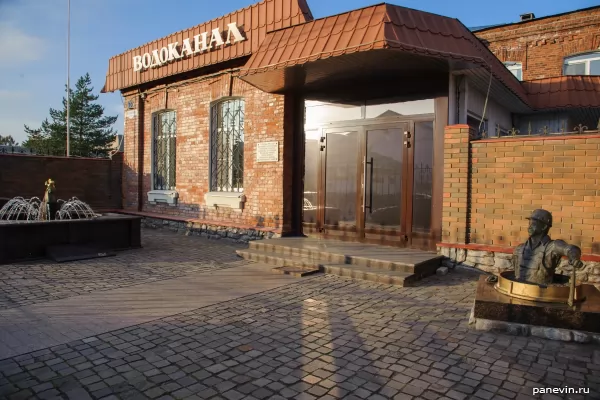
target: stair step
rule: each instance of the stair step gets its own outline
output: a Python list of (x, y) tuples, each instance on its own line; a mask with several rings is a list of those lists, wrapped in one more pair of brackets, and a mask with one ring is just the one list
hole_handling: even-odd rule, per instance
[[(301, 258), (305, 260), (319, 260), (316, 265), (325, 263), (332, 264), (346, 264), (357, 265), (377, 269), (406, 272), (416, 274), (421, 277), (424, 277), (435, 273), (436, 269), (441, 265), (442, 256), (430, 253), (410, 250), (404, 250), (405, 253), (395, 258), (402, 258), (394, 261), (377, 258), (378, 254), (371, 254), (367, 251), (362, 254), (348, 255), (335, 252), (330, 252), (324, 249), (313, 249), (292, 247), (284, 244), (273, 244), (266, 241), (255, 241), (250, 243), (250, 248), (244, 251), (256, 254), (267, 254), (272, 257), (279, 258)], [(401, 252), (401, 249), (390, 249), (390, 252)]]
[(264, 263), (280, 267), (291, 267), (301, 269), (318, 269), (323, 264), (328, 262), (310, 257), (293, 256), (289, 256), (261, 251), (251, 250), (236, 250), (236, 253), (243, 258), (247, 260)]
[(380, 283), (401, 286), (411, 286), (423, 276), (410, 272), (385, 269), (381, 269), (358, 265), (346, 264), (333, 264), (327, 261), (316, 259), (311, 257), (289, 256), (253, 250), (236, 250), (237, 254), (246, 260), (263, 263), (269, 265), (276, 266), (271, 270), (276, 273), (287, 274), (296, 277), (301, 277), (323, 272), (329, 274)]
[(402, 287), (413, 286), (418, 279), (418, 275), (400, 271), (396, 271), (375, 269), (368, 267), (345, 264), (328, 264), (321, 267), (324, 273), (374, 282), (384, 284), (389, 284)]

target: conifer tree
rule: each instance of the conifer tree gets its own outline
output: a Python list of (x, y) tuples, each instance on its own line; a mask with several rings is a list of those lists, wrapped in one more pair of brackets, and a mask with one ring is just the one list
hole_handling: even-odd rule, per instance
[[(70, 99), (70, 155), (85, 157), (107, 156), (111, 149), (115, 138), (115, 132), (112, 127), (117, 120), (118, 116), (105, 116), (103, 107), (99, 104), (95, 103), (100, 96), (94, 95), (90, 76), (88, 74), (79, 78), (75, 86), (75, 91), (71, 90)], [(40, 154), (66, 155), (66, 122), (67, 100), (63, 97), (63, 108), (59, 110), (51, 108), (49, 112), (51, 118), (46, 118), (38, 129), (33, 129), (25, 125), (25, 131), (28, 135), (27, 140), (22, 144)]]

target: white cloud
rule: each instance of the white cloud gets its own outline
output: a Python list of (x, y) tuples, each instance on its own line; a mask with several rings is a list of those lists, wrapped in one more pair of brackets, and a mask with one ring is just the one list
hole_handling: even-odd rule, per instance
[(8, 22), (0, 22), (0, 49), (2, 49), (3, 56), (0, 60), (0, 67), (12, 67), (40, 60), (43, 56), (46, 48), (44, 39), (27, 33), (12, 24)]
[(22, 99), (30, 97), (31, 93), (30, 93), (26, 91), (12, 90), (0, 89), (0, 99), (9, 101), (11, 100)]

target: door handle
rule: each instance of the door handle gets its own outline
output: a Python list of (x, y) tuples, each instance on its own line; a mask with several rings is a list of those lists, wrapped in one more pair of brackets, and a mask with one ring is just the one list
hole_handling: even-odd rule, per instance
[[(368, 162), (366, 155), (363, 159), (363, 185), (362, 183), (363, 190), (362, 209), (364, 213), (368, 207), (370, 214), (372, 211), (372, 202), (373, 170), (373, 160), (372, 156)], [(367, 167), (369, 164), (371, 167), (370, 171), (369, 200), (369, 206), (366, 205), (367, 189), (366, 178), (367, 180)]]
[(368, 164), (370, 164), (370, 173), (369, 202), (369, 206), (368, 206), (370, 215), (372, 213), (373, 193), (373, 184), (374, 164), (374, 160), (372, 156), (369, 163), (368, 161)]
[(365, 155), (363, 158), (363, 171), (362, 188), (363, 192), (362, 201), (362, 211), (364, 215), (364, 213), (366, 209), (366, 186), (367, 166), (367, 159)]
[(405, 142), (404, 140), (404, 145), (408, 148), (412, 147), (411, 146), (411, 144), (407, 139)]

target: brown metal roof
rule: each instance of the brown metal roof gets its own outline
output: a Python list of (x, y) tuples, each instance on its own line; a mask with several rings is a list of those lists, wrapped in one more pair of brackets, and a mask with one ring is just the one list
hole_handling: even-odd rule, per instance
[[(305, 0), (263, 0), (258, 3), (210, 21), (151, 42), (111, 58), (109, 64), (105, 85), (101, 92), (111, 92), (185, 72), (230, 60), (250, 55), (257, 50), (269, 31), (275, 30), (306, 22), (314, 19)], [(207, 52), (195, 55), (158, 67), (136, 72), (133, 67), (133, 57), (148, 53), (166, 46), (170, 43), (179, 42), (180, 46), (185, 38), (190, 38), (203, 32), (209, 32), (215, 28), (225, 29), (230, 22), (237, 22), (238, 26), (243, 27), (247, 40)]]
[(562, 76), (560, 77), (548, 78), (522, 82), (523, 85), (527, 92), (530, 103), (534, 108), (539, 110), (546, 109), (574, 108), (589, 108), (600, 107), (600, 76)]
[(468, 63), (482, 66), (491, 71), (493, 75), (522, 100), (526, 103), (526, 93), (520, 83), (488, 49), (458, 20), (385, 3), (313, 21), (268, 33), (260, 48), (254, 53), (242, 71), (241, 77), (260, 89), (271, 92), (282, 92), (289, 79), (284, 71), (288, 67), (299, 66), (333, 57), (371, 50), (390, 49), (421, 56), (437, 58), (452, 63)]

